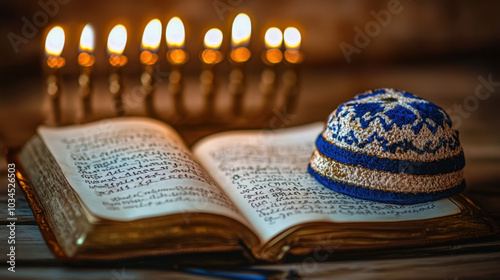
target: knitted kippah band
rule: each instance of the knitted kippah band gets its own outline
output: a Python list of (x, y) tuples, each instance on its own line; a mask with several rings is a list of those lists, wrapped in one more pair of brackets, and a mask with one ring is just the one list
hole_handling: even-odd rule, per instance
[(440, 192), (428, 193), (419, 193), (415, 194), (411, 193), (391, 192), (365, 188), (360, 188), (355, 185), (353, 185), (339, 181), (337, 181), (322, 175), (314, 170), (309, 165), (308, 171), (317, 181), (335, 191), (355, 197), (370, 200), (398, 204), (413, 204), (426, 202), (443, 198), (448, 197), (461, 192), (465, 189), (465, 180), (458, 186)]
[(341, 163), (325, 156), (316, 150), (313, 154), (310, 165), (317, 173), (319, 169), (324, 176), (333, 180), (366, 188), (394, 192), (417, 193), (422, 192), (424, 189), (426, 193), (443, 191), (461, 184), (463, 180), (463, 170), (430, 176), (426, 175), (413, 175), (401, 173), (395, 173), (384, 171), (368, 169), (360, 166), (354, 166)]
[(465, 187), (463, 172), (465, 162), (457, 131), (451, 128), (451, 120), (444, 110), (432, 103), (404, 91), (389, 89), (382, 89), (361, 94), (339, 106), (330, 116), (325, 129), (316, 141), (316, 149), (313, 154), (309, 166), (309, 172), (320, 182), (331, 189), (360, 198), (399, 204), (410, 204), (439, 199), (462, 191)]

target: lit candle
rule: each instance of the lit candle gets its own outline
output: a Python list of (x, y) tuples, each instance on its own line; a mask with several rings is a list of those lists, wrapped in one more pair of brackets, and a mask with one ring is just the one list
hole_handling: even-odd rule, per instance
[(59, 25), (50, 30), (47, 36), (45, 44), (45, 52), (47, 59), (47, 64), (50, 70), (47, 80), (47, 92), (50, 98), (51, 112), (51, 119), (48, 121), (54, 125), (60, 124), (61, 120), (61, 112), (60, 103), (61, 89), (59, 75), (59, 69), (65, 65), (65, 61), (61, 54), (63, 50), (65, 41), (65, 35), (64, 31)]
[(184, 114), (184, 107), (182, 99), (183, 83), (181, 68), (188, 60), (188, 53), (184, 50), (185, 38), (185, 31), (183, 23), (179, 17), (173, 17), (167, 24), (165, 36), (168, 50), (167, 53), (167, 60), (173, 68), (169, 76), (169, 89), (174, 98), (174, 103), (176, 108), (177, 116), (181, 118)]
[(126, 45), (127, 39), (127, 33), (126, 29), (123, 25), (119, 24), (114, 27), (111, 31), (108, 37), (107, 45), (107, 49), (109, 57), (109, 64), (113, 67), (113, 71), (109, 79), (110, 84), (109, 89), (113, 96), (115, 109), (118, 116), (122, 116), (125, 115), (122, 100), (123, 87), (120, 68), (124, 66), (127, 62), (127, 57), (123, 53)]
[(249, 60), (251, 54), (248, 48), (247, 49), (251, 36), (251, 21), (248, 15), (241, 13), (236, 16), (233, 22), (231, 36), (231, 43), (232, 49), (230, 53), (229, 59), (232, 65), (232, 69), (230, 75), (229, 90), (233, 97), (233, 115), (237, 116), (237, 115), (241, 114), (242, 106), (242, 101), (245, 90), (245, 78), (243, 66), (245, 62)]
[(303, 61), (304, 57), (300, 51), (301, 41), (301, 35), (297, 28), (291, 27), (287, 27), (284, 32), (284, 40), (286, 51), (285, 49), (284, 57), (287, 65), (287, 69), (284, 74), (283, 77), (284, 84), (285, 106), (284, 110), (288, 113), (294, 113), (297, 102), (297, 98), (299, 94), (299, 80), (298, 69), (297, 65)]
[(144, 67), (144, 71), (141, 77), (141, 81), (145, 96), (145, 100), (146, 110), (149, 116), (155, 116), (153, 101), (153, 94), (155, 85), (153, 77), (158, 57), (157, 53), (160, 46), (162, 30), (162, 24), (158, 19), (154, 19), (149, 22), (145, 28), (142, 39), (141, 46), (142, 51), (140, 56), (140, 60)]
[(268, 64), (272, 64), (273, 65), (281, 62), (283, 56), (281, 50), (280, 50), (282, 45), (283, 37), (281, 30), (275, 27), (271, 27), (266, 31), (265, 36), (265, 46), (267, 50), (264, 53), (264, 62)]
[(271, 27), (266, 31), (265, 36), (265, 45), (266, 49), (263, 53), (262, 58), (263, 62), (268, 66), (262, 73), (261, 77), (260, 88), (262, 94), (264, 98), (264, 103), (262, 107), (263, 111), (263, 117), (272, 110), (274, 103), (275, 95), (276, 73), (276, 65), (282, 61), (283, 55), (281, 49), (283, 38), (281, 30), (275, 27)]
[(83, 122), (88, 119), (88, 118), (91, 113), (91, 99), (92, 91), (91, 74), (93, 66), (95, 62), (94, 50), (95, 46), (95, 35), (94, 30), (90, 24), (87, 24), (82, 31), (80, 39), (79, 50), (78, 62), (81, 68), (81, 72), (78, 80), (80, 88), (81, 108), (80, 115), (78, 119), (81, 122)]
[(223, 59), (223, 55), (219, 50), (222, 43), (223, 37), (222, 31), (216, 28), (212, 28), (206, 32), (204, 39), (204, 50), (201, 55), (201, 58), (204, 63), (208, 65), (213, 65), (219, 63)]
[(284, 40), (286, 49), (285, 54), (285, 60), (290, 63), (295, 64), (301, 63), (303, 59), (303, 56), (300, 51), (301, 41), (301, 35), (297, 28), (293, 27), (289, 27), (285, 29), (284, 34)]
[(204, 39), (204, 49), (200, 55), (200, 58), (203, 63), (205, 67), (200, 76), (201, 87), (203, 95), (205, 98), (205, 115), (210, 116), (213, 114), (215, 94), (216, 90), (216, 83), (214, 66), (223, 60), (223, 54), (219, 50), (222, 43), (223, 38), (223, 34), (220, 30), (216, 28), (212, 28), (206, 32)]

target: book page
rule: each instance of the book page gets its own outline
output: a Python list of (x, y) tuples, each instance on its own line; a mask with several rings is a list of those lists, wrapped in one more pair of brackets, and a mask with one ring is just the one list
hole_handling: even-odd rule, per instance
[(400, 221), (425, 219), (455, 214), (460, 212), (460, 208), (448, 199), (413, 205), (401, 205), (381, 203), (359, 199), (338, 193), (325, 187), (316, 181), (307, 171), (308, 164), (315, 147), (315, 140), (323, 128), (323, 124), (317, 123), (301, 127), (273, 131), (233, 132), (223, 133), (209, 137), (201, 141), (193, 148), (193, 152), (203, 166), (215, 179), (250, 222), (261, 238), (265, 241), (289, 227), (307, 222), (367, 222)]
[[(205, 212), (224, 215), (246, 223), (234, 205), (192, 157), (179, 135), (170, 127), (158, 121), (142, 118), (122, 118), (105, 120), (89, 124), (57, 128), (42, 126), (38, 128), (38, 133), (60, 166), (67, 180), (90, 211), (97, 216), (114, 220), (124, 221), (177, 213)], [(187, 224), (190, 215), (184, 215)]]

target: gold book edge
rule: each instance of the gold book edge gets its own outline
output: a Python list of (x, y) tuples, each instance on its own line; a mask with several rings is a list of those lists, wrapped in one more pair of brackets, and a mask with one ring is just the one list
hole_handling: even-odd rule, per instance
[(315, 253), (319, 251), (329, 251), (334, 250), (338, 252), (361, 251), (378, 249), (413, 248), (430, 246), (440, 244), (448, 244), (454, 241), (472, 239), (490, 236), (500, 233), (500, 227), (493, 218), (462, 194), (457, 194), (449, 199), (461, 209), (460, 213), (452, 215), (427, 219), (396, 222), (357, 222), (327, 223), (315, 222), (299, 225), (288, 229), (277, 235), (263, 246), (252, 252), (257, 258), (272, 261), (277, 261), (284, 258), (286, 254), (299, 255), (305, 255)]

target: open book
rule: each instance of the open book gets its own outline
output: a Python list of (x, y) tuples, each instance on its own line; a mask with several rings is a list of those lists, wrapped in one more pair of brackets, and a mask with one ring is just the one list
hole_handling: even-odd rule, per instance
[(18, 160), (22, 167), (17, 175), (44, 235), (53, 238), (48, 242), (56, 256), (77, 259), (108, 259), (170, 253), (223, 251), (245, 248), (257, 259), (272, 261), (280, 260), (286, 253), (302, 254), (321, 249), (347, 250), (419, 245), (487, 235), (497, 231), (496, 226), (475, 206), (463, 196), (415, 205), (395, 205), (361, 200), (337, 193), (322, 186), (307, 171), (307, 166), (314, 147), (314, 140), (324, 126), (320, 123), (280, 130), (235, 131), (216, 134), (200, 140), (190, 151), (175, 130), (162, 122), (145, 118), (116, 118), (89, 124), (55, 128), (40, 126), (38, 132), (19, 153)]

